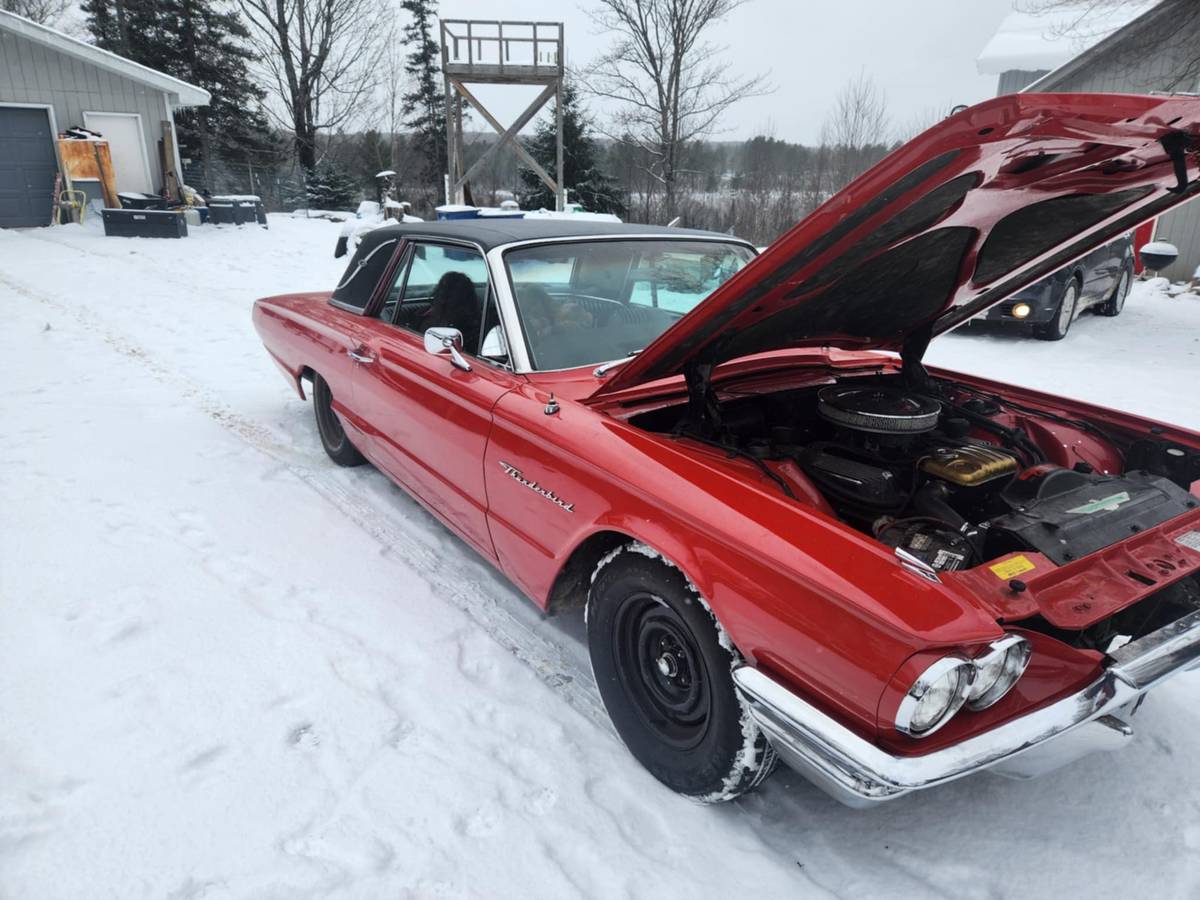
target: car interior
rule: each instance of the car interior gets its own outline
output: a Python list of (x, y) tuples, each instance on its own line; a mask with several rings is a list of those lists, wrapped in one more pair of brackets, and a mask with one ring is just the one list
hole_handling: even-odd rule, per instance
[(482, 355), (499, 362), (505, 362), (508, 354), (501, 341), (492, 340), (486, 354), (481, 353), (481, 343), (485, 334), (500, 326), (495, 304), (490, 297), (485, 260), (476, 250), (444, 245), (420, 243), (415, 245), (408, 258), (401, 266), (379, 316), (383, 321), (422, 334), (430, 327), (450, 327), (458, 329), (463, 335), (463, 352), (473, 355)]
[(505, 255), (514, 295), (534, 369), (543, 370), (562, 369), (619, 359), (641, 350), (751, 259), (752, 253), (742, 246), (681, 241), (642, 241), (599, 241), (546, 245), (515, 250)]

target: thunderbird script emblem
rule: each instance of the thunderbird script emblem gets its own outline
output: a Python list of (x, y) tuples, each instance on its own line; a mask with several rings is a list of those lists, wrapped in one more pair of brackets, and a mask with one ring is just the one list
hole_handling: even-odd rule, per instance
[(543, 487), (536, 482), (525, 478), (519, 469), (504, 461), (499, 461), (499, 464), (510, 477), (522, 485), (537, 493), (566, 511), (574, 512), (574, 504), (566, 502), (551, 490)]

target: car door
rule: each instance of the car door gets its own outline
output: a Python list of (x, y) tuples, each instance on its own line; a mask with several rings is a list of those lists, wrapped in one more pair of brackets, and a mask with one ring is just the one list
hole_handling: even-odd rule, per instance
[(1082, 261), (1084, 280), (1082, 306), (1091, 306), (1103, 301), (1111, 291), (1114, 283), (1113, 245), (1104, 245), (1090, 252)]
[[(492, 424), (492, 410), (498, 400), (520, 382), (502, 357), (491, 361), (478, 355), (485, 331), (498, 326), (485, 260), (475, 247), (420, 241), (411, 243), (377, 317), (365, 319), (354, 377), (355, 402), (369, 428), (370, 456), (485, 556), (496, 559), (486, 520), (487, 499), (483, 475), (483, 458)], [(462, 355), (470, 369), (459, 368), (449, 355), (429, 353), (424, 346), (423, 331), (433, 325), (458, 328), (465, 336)]]

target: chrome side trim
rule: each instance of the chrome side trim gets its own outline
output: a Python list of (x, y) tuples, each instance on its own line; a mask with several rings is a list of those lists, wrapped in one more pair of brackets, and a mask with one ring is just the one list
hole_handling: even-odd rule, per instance
[[(733, 671), (735, 684), (756, 722), (786, 762), (843, 803), (857, 807), (869, 806), (915, 791), (939, 785), (1009, 761), (1053, 739), (1086, 726), (1133, 705), (1148, 690), (1172, 676), (1200, 665), (1200, 615), (1198, 611), (1113, 653), (1116, 663), (1083, 690), (955, 745), (919, 756), (896, 756), (859, 736), (760, 670), (744, 665)], [(1112, 727), (1088, 728), (1111, 746)], [(1099, 747), (1083, 747), (1076, 757)]]

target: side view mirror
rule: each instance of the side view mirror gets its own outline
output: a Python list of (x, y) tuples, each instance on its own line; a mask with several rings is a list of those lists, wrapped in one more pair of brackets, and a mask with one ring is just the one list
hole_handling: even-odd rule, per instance
[(471, 371), (471, 366), (461, 354), (463, 342), (463, 336), (459, 329), (448, 327), (431, 327), (424, 332), (424, 348), (427, 353), (438, 355), (449, 355), (454, 366), (464, 371)]

